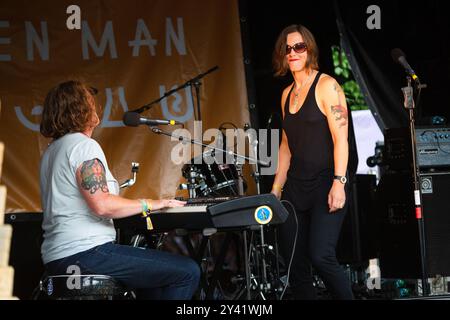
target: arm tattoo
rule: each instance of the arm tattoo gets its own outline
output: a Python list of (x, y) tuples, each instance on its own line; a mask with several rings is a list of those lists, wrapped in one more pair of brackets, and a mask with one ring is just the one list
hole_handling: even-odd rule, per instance
[(94, 159), (83, 162), (80, 172), (81, 176), (81, 187), (85, 190), (89, 190), (90, 194), (94, 194), (99, 189), (105, 193), (109, 192), (106, 177), (104, 165), (102, 163), (99, 159)]
[(342, 106), (341, 101), (340, 94), (342, 91), (335, 83), (334, 88), (334, 89), (337, 93), (338, 97), (338, 105), (333, 106), (332, 104), (331, 108), (331, 112), (335, 115), (335, 121), (339, 122), (339, 128), (341, 128), (347, 125), (348, 119), (348, 112), (346, 107)]

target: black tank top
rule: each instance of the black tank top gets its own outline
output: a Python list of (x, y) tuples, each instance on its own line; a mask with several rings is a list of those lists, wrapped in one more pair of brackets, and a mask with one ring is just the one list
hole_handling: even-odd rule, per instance
[(308, 92), (304, 102), (300, 109), (294, 115), (289, 112), (290, 98), (294, 85), (292, 87), (289, 93), (284, 107), (285, 111), (285, 116), (283, 122), (283, 128), (287, 136), (291, 157), (290, 167), (287, 174), (289, 178), (301, 180), (310, 180), (315, 179), (321, 175), (329, 175), (334, 173), (334, 160), (333, 153), (334, 147), (332, 137), (327, 122), (327, 118), (320, 110), (315, 97), (315, 90), (321, 74), (322, 73), (318, 72)]

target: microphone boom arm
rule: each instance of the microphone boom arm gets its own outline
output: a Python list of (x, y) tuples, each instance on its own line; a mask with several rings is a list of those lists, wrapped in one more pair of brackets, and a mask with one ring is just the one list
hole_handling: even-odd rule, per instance
[(192, 144), (199, 145), (212, 150), (221, 152), (231, 156), (233, 156), (240, 159), (250, 161), (254, 163), (256, 163), (262, 166), (269, 166), (269, 163), (249, 157), (241, 155), (235, 153), (230, 150), (225, 150), (220, 148), (205, 144), (194, 139), (190, 139), (183, 136), (174, 134), (169, 132), (166, 132), (157, 127), (153, 126), (150, 126), (150, 130), (151, 129), (153, 133), (160, 134), (175, 138), (179, 140), (181, 142), (189, 142)]
[(155, 104), (166, 98), (176, 92), (186, 87), (196, 83), (202, 78), (208, 74), (218, 69), (220, 67), (216, 66), (199, 75), (187, 81), (183, 84), (179, 86), (164, 93), (164, 95), (157, 99), (137, 109), (129, 111), (132, 112), (141, 113), (149, 109)]

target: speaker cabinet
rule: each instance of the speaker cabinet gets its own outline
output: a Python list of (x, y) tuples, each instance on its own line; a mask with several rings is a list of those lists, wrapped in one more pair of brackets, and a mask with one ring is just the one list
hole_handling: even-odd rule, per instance
[(339, 240), (336, 251), (337, 257), (341, 264), (361, 264), (368, 261), (369, 259), (377, 257), (378, 251), (378, 222), (376, 213), (374, 209), (376, 184), (376, 175), (361, 175), (357, 174), (351, 186), (349, 197), (349, 206), (342, 227)]
[(440, 274), (438, 275), (450, 276), (450, 172), (445, 173), (421, 174), (421, 187), (425, 224), (425, 230), (427, 250), (428, 271), (431, 275)]
[[(418, 221), (415, 217), (413, 189), (413, 180), (410, 173), (393, 173), (383, 176), (378, 186), (376, 195), (377, 203), (377, 210), (381, 215), (381, 229), (380, 237), (381, 241), (380, 262), (382, 276), (386, 278), (400, 277), (413, 279), (421, 277), (421, 263), (419, 229)], [(437, 275), (450, 276), (450, 172), (437, 172), (433, 173), (421, 173), (420, 178), (424, 227), (425, 231), (426, 265), (429, 278)]]
[(19, 213), (15, 214), (5, 214), (5, 223), (12, 225), (13, 231), (10, 254), (10, 264), (14, 269), (14, 284), (13, 295), (22, 300), (27, 300), (31, 299), (33, 291), (39, 283), (40, 278), (43, 274), (44, 270), (40, 252), (40, 247), (43, 240), (42, 236), (43, 232), (41, 227), (42, 219), (42, 213)]

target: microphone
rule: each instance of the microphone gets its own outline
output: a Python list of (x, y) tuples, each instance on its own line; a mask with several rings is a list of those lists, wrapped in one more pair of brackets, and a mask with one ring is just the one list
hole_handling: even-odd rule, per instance
[(391, 56), (395, 62), (399, 63), (405, 70), (413, 80), (418, 81), (418, 77), (407, 61), (405, 55), (401, 49), (397, 48), (396, 48), (391, 51)]
[(148, 119), (148, 118), (141, 117), (139, 113), (128, 111), (130, 112), (126, 112), (123, 116), (123, 121), (126, 126), (137, 127), (135, 126), (144, 125), (150, 125), (148, 126), (157, 125), (175, 125), (182, 124), (181, 122), (173, 120)]

